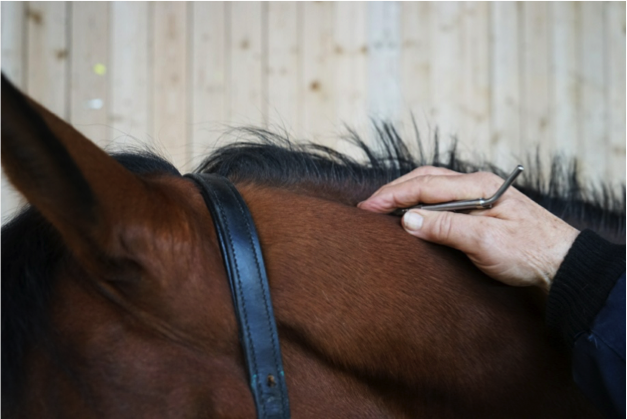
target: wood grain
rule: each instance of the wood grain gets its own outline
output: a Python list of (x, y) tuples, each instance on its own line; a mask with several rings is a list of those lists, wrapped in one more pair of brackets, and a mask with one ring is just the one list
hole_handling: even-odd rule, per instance
[[(109, 98), (109, 74), (107, 70), (109, 65), (109, 16), (110, 4), (102, 2), (78, 2), (70, 4), (71, 10), (70, 74), (69, 90), (70, 104), (69, 118), (71, 123), (88, 138), (102, 147), (106, 147), (110, 142), (111, 137), (108, 122)], [(50, 80), (51, 84), (58, 82)]]
[(192, 12), (191, 76), (191, 117), (190, 132), (192, 167), (196, 166), (209, 151), (219, 138), (224, 129), (227, 118), (229, 91), (228, 79), (229, 63), (229, 50), (227, 46), (227, 26), (228, 6), (221, 2), (197, 2), (190, 5)]
[(183, 2), (156, 2), (154, 12), (152, 61), (153, 71), (153, 131), (155, 146), (164, 152), (172, 161), (179, 170), (187, 170), (191, 164), (191, 155), (188, 143), (187, 130), (188, 125), (187, 116), (187, 60), (188, 56), (187, 52), (187, 4)]
[[(555, 153), (579, 158), (584, 179), (613, 181), (615, 185), (625, 182), (625, 2), (481, 2), (455, 3), (433, 2), (114, 2), (2, 2), (2, 70), (14, 83), (73, 124), (88, 137), (107, 149), (149, 145), (172, 160), (182, 170), (191, 170), (213, 148), (239, 138), (225, 134), (232, 126), (255, 125), (290, 134), (297, 140), (311, 140), (348, 153), (355, 152), (338, 139), (348, 124), (369, 140), (374, 137), (369, 117), (393, 121), (407, 138), (414, 139), (414, 120), (427, 150), (432, 149), (434, 130), (439, 129), (442, 150), (452, 144), (451, 134), (457, 136), (461, 155), (478, 163), (488, 159), (507, 170), (537, 149), (546, 157)], [(3, 218), (20, 202), (2, 178)]]
[(121, 148), (131, 145), (139, 145), (149, 143), (152, 136), (152, 110), (150, 105), (152, 97), (150, 58), (150, 20), (153, 5), (143, 2), (112, 2), (111, 7), (111, 27), (110, 36), (112, 48), (110, 69), (111, 77), (111, 106), (109, 116), (112, 137), (111, 142)]
[(28, 94), (59, 116), (67, 119), (69, 110), (67, 96), (69, 50), (67, 45), (68, 5), (60, 2), (29, 2), (26, 10), (27, 18), (27, 77), (26, 84)]

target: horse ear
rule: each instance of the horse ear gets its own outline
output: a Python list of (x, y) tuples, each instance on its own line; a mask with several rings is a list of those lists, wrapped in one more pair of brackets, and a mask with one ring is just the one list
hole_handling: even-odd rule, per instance
[(115, 247), (120, 247), (111, 236), (114, 224), (124, 219), (121, 213), (126, 198), (136, 204), (146, 193), (139, 179), (69, 125), (21, 93), (2, 74), (1, 87), (1, 125), (2, 143), (1, 152), (2, 164), (10, 181), (45, 218), (54, 225), (76, 256), (100, 254), (115, 255)]

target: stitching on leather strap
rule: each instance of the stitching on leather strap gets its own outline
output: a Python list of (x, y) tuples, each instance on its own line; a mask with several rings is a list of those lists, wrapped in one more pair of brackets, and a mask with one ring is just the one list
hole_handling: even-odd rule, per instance
[[(272, 339), (272, 347), (275, 369), (280, 374), (282, 371), (279, 365), (277, 350), (279, 344), (276, 339), (276, 335), (272, 329), (272, 324), (270, 318), (270, 314), (268, 298), (266, 287), (265, 288), (262, 284), (261, 289), (263, 297), (266, 314), (267, 326), (268, 331)], [(248, 217), (242, 206), (242, 203), (240, 199), (236, 199), (241, 214), (246, 222), (247, 227), (246, 231), (251, 249), (253, 249), (253, 254), (258, 277), (261, 282), (262, 278), (263, 278), (255, 244), (251, 232), (251, 227), (249, 223)], [(237, 198), (239, 194), (235, 189), (233, 185), (229, 182), (228, 185), (230, 190), (235, 196)], [(286, 409), (284, 392), (280, 390), (281, 400), (285, 412)]]
[[(235, 267), (237, 271), (237, 276), (236, 285), (239, 290), (239, 295), (242, 296), (243, 294), (242, 290), (241, 277), (237, 260), (237, 256), (233, 247), (233, 242), (229, 227), (227, 222), (225, 222), (226, 216), (221, 202), (218, 198), (214, 191), (207, 188), (205, 188), (215, 201), (211, 202), (216, 202), (221, 216), (220, 225), (224, 226), (225, 229), (229, 238), (229, 246), (231, 250), (231, 254), (233, 257)], [(248, 320), (245, 297), (239, 299), (242, 305), (242, 311), (244, 315), (244, 323), (246, 330), (246, 337), (248, 341), (248, 346), (252, 353), (253, 368), (255, 372), (254, 376), (256, 382), (256, 386), (260, 395), (262, 394), (262, 387), (259, 375), (259, 370), (257, 364), (257, 358), (251, 336), (250, 327)], [(266, 417), (265, 406), (262, 402), (261, 406), (263, 410), (263, 416)]]

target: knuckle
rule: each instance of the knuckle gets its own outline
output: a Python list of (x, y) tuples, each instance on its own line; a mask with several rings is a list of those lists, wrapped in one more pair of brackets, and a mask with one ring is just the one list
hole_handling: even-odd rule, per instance
[(452, 171), (441, 167), (429, 166), (421, 166), (420, 168), (416, 169), (415, 170), (416, 173), (420, 175), (442, 175), (454, 173), (456, 173)]
[(436, 221), (433, 226), (433, 233), (438, 239), (446, 241), (450, 240), (452, 234), (453, 228), (453, 218), (451, 213), (447, 212), (442, 212), (436, 219)]
[(429, 189), (433, 181), (433, 175), (427, 175), (423, 175), (416, 177), (411, 180), (411, 193), (417, 197), (420, 197), (422, 191)]
[(504, 180), (500, 177), (497, 175), (493, 173), (486, 173), (486, 177), (485, 181), (487, 185), (491, 188), (497, 189), (503, 184)]
[(427, 186), (433, 183), (436, 178), (436, 176), (428, 173), (424, 175), (419, 178), (417, 178), (417, 181)]
[(501, 202), (497, 203), (500, 205), (500, 210), (505, 212), (505, 218), (512, 219), (517, 219), (525, 216), (529, 212), (529, 208), (527, 208), (527, 202), (526, 202), (518, 197), (504, 196)]
[(434, 166), (429, 165), (425, 165), (413, 170), (414, 173), (419, 174), (427, 174), (432, 173), (433, 169), (435, 169)]
[(485, 197), (492, 196), (502, 185), (505, 180), (493, 173), (487, 172), (477, 172), (474, 174), (476, 177), (476, 182), (481, 185), (481, 188), (484, 192)]
[(495, 204), (499, 206), (501, 210), (504, 210), (510, 212), (517, 212), (520, 204), (515, 198), (504, 197)]

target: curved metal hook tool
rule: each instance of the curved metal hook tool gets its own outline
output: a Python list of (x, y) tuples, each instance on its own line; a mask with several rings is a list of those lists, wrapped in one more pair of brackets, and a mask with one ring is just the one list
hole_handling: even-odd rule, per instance
[(524, 169), (522, 165), (518, 165), (492, 197), (486, 199), (482, 198), (470, 200), (466, 200), (454, 201), (436, 204), (426, 205), (419, 205), (407, 208), (397, 209), (391, 213), (394, 215), (402, 215), (409, 210), (414, 209), (420, 209), (436, 211), (450, 211), (474, 209), (489, 209), (504, 193), (512, 184)]

